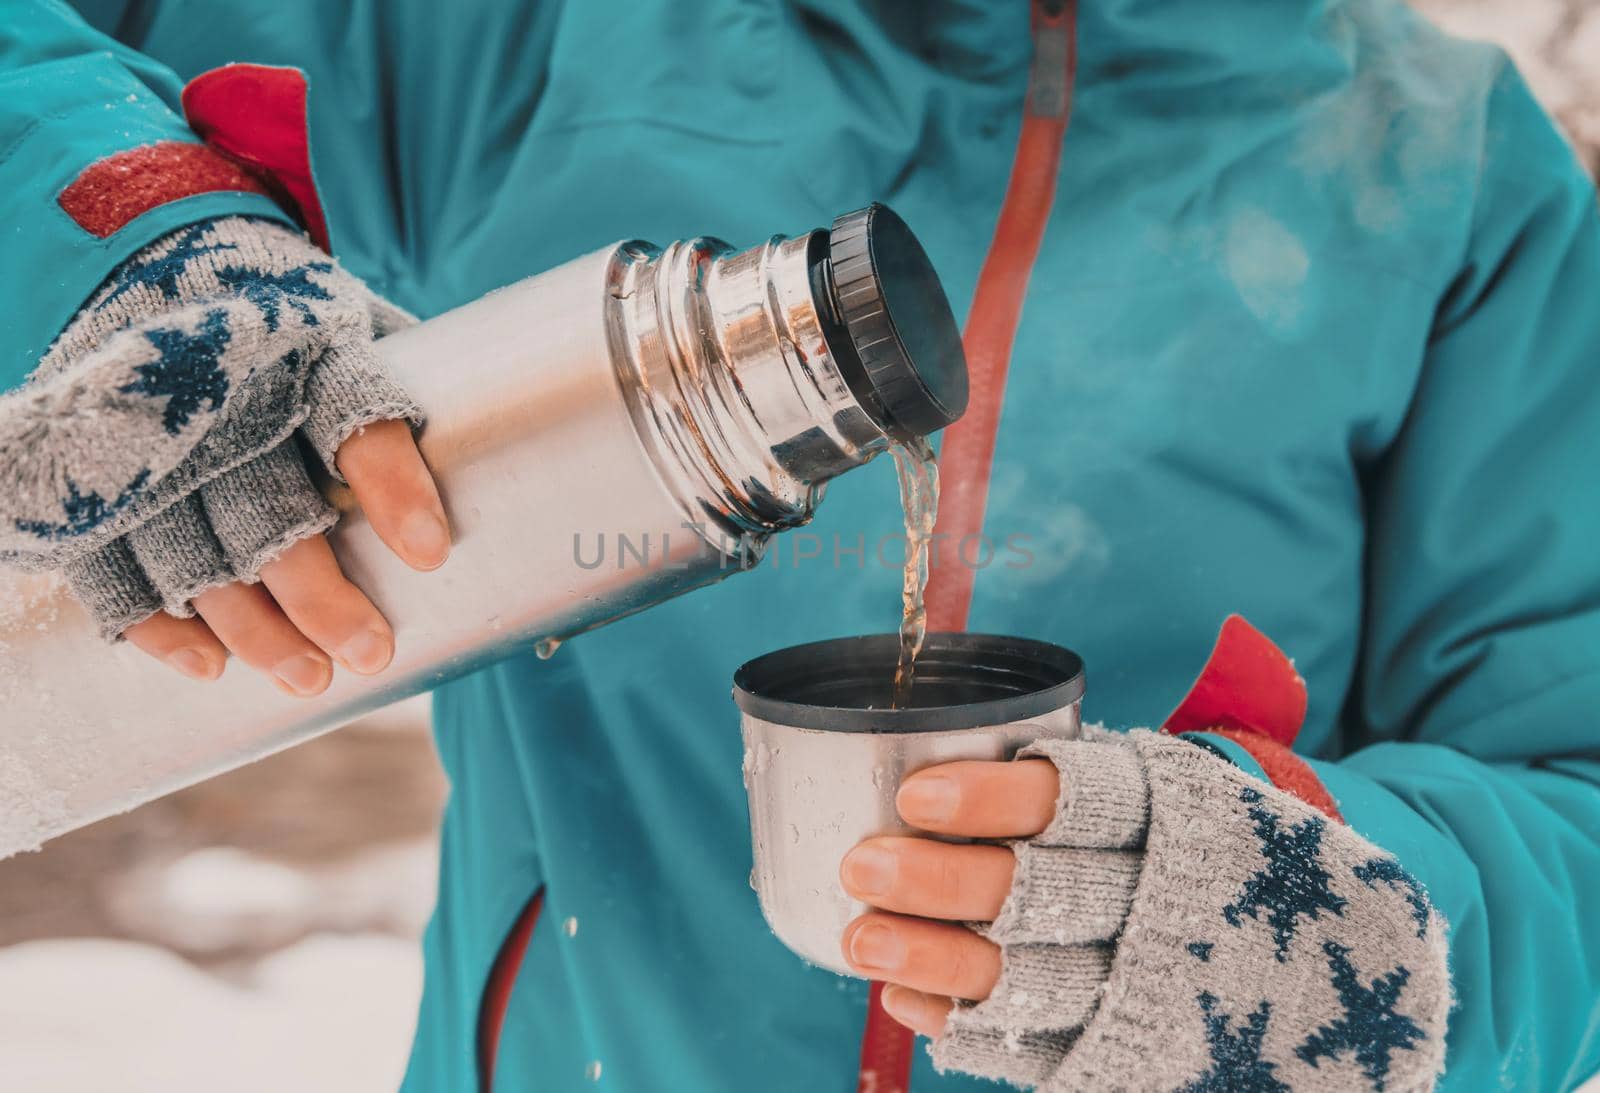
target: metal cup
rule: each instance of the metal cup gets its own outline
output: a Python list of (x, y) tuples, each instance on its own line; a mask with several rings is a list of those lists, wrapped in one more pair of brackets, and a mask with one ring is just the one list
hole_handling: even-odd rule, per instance
[(839, 862), (854, 845), (869, 836), (912, 833), (895, 812), (895, 795), (903, 777), (923, 767), (956, 760), (1008, 760), (1024, 745), (1042, 737), (1078, 737), (1085, 675), (1081, 658), (1063, 647), (1027, 639), (967, 633), (931, 633), (919, 658), (910, 707), (890, 709), (899, 635), (885, 634), (828, 640), (778, 650), (745, 663), (734, 675), (734, 697), (743, 714), (744, 770), (755, 849), (751, 881), (768, 924), (781, 941), (809, 962), (845, 975), (855, 975), (843, 961), (839, 941), (847, 924), (868, 907), (846, 895), (839, 881)]

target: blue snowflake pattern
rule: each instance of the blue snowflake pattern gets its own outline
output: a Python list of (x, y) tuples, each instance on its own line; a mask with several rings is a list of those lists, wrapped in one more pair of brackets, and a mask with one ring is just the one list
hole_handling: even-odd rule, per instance
[[(219, 265), (214, 273), (222, 287), (241, 295), (259, 308), (269, 331), (276, 331), (281, 321), (281, 309), (286, 305), (297, 311), (307, 326), (316, 326), (320, 323), (306, 301), (329, 301), (333, 298), (327, 290), (310, 279), (310, 273), (330, 273), (334, 267), (332, 263), (317, 261), (276, 274), (234, 262)], [(166, 300), (174, 300), (180, 296), (180, 281), (192, 262), (207, 255), (238, 251), (237, 243), (203, 242), (216, 224), (208, 219), (176, 234), (172, 246), (162, 254), (142, 263), (128, 262), (116, 272), (113, 289), (100, 306), (110, 303), (141, 285), (148, 285), (159, 291)]]
[(1413, 1019), (1393, 1009), (1411, 973), (1403, 965), (1363, 986), (1349, 958), (1349, 949), (1330, 940), (1322, 945), (1332, 971), (1332, 982), (1345, 1012), (1341, 1017), (1316, 1029), (1294, 1052), (1301, 1059), (1315, 1068), (1321, 1058), (1333, 1058), (1350, 1051), (1375, 1090), (1382, 1092), (1394, 1051), (1411, 1050), (1426, 1036)]
[(1224, 919), (1233, 927), (1242, 927), (1243, 915), (1259, 920), (1263, 910), (1272, 929), (1278, 962), (1284, 962), (1300, 916), (1316, 920), (1324, 910), (1341, 916), (1347, 901), (1330, 890), (1330, 874), (1320, 865), (1320, 849), (1326, 823), (1319, 817), (1312, 817), (1283, 830), (1279, 816), (1258, 803), (1262, 798), (1257, 791), (1247, 788), (1241, 792), (1241, 799), (1253, 806), (1248, 810), (1267, 865), (1247, 879), (1237, 898), (1222, 910)]
[(1275, 1076), (1276, 1065), (1261, 1059), (1262, 1043), (1270, 1020), (1271, 1002), (1264, 1000), (1235, 1031), (1231, 1016), (1218, 1011), (1218, 999), (1208, 991), (1196, 996), (1204, 1018), (1211, 1063), (1209, 1069), (1176, 1093), (1290, 1093), (1291, 1087)]
[(101, 525), (132, 502), (148, 482), (151, 472), (148, 468), (142, 470), (110, 501), (94, 490), (84, 494), (74, 480), (67, 479), (68, 495), (60, 501), (66, 520), (58, 525), (43, 521), (14, 520), (17, 530), (47, 540), (58, 541), (82, 535)]
[(118, 389), (124, 393), (137, 393), (168, 400), (163, 411), (163, 427), (170, 434), (177, 434), (206, 403), (213, 412), (221, 408), (230, 383), (218, 362), (231, 338), (226, 311), (215, 309), (207, 312), (196, 334), (173, 328), (147, 331), (144, 336), (161, 353), (156, 361), (133, 368), (141, 378)]
[(329, 301), (333, 298), (327, 290), (310, 279), (309, 273), (330, 273), (334, 266), (328, 262), (312, 262), (277, 275), (260, 270), (231, 266), (218, 269), (216, 276), (221, 284), (243, 296), (260, 309), (269, 332), (277, 330), (280, 322), (280, 308), (286, 305), (297, 311), (307, 326), (316, 326), (320, 323), (306, 300)]
[(1214, 945), (1212, 942), (1197, 942), (1187, 943), (1186, 949), (1190, 954), (1202, 962), (1209, 962)]
[(1426, 894), (1419, 883), (1394, 859), (1385, 857), (1374, 857), (1362, 865), (1354, 867), (1353, 874), (1369, 887), (1375, 890), (1378, 883), (1383, 883), (1393, 890), (1406, 889), (1406, 899), (1412, 910), (1412, 916), (1417, 925), (1416, 937), (1426, 939), (1430, 907)]
[(115, 287), (100, 305), (108, 304), (140, 285), (149, 285), (161, 292), (164, 299), (173, 300), (179, 296), (179, 281), (191, 261), (211, 253), (236, 250), (238, 246), (230, 243), (202, 244), (202, 238), (214, 227), (214, 221), (206, 220), (190, 227), (177, 236), (172, 247), (163, 254), (141, 264), (126, 263), (115, 273)]

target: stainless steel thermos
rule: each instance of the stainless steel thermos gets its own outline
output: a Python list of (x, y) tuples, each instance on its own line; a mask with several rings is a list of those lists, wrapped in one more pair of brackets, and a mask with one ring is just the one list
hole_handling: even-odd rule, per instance
[(841, 638), (781, 649), (747, 662), (734, 676), (734, 698), (740, 709), (745, 748), (744, 775), (750, 810), (754, 863), (751, 879), (767, 922), (781, 942), (810, 962), (845, 975), (855, 974), (843, 960), (840, 945), (847, 924), (869, 909), (842, 890), (839, 863), (865, 837), (914, 833), (896, 814), (895, 795), (904, 777), (926, 766), (960, 760), (1005, 760), (1038, 738), (1077, 738), (1085, 683), (1083, 662), (1069, 650), (1046, 642), (985, 634), (933, 633), (918, 656), (916, 684), (908, 708), (890, 708), (899, 641), (897, 633)]
[(965, 363), (949, 306), (922, 247), (893, 211), (878, 205), (836, 219), (832, 227), (738, 251), (709, 237), (655, 246), (625, 241), (506, 288), (377, 343), (380, 353), (428, 414), (419, 446), (438, 480), (456, 537), (451, 560), (436, 573), (416, 574), (392, 556), (357, 511), (347, 511), (330, 536), (341, 564), (394, 625), (398, 650), (393, 666), (374, 679), (342, 672), (318, 699), (292, 699), (238, 664), (212, 684), (187, 680), (124, 644), (107, 646), (58, 583), (44, 578), (0, 574), (0, 857), (320, 733), (525, 647), (566, 638), (749, 567), (772, 535), (809, 520), (828, 480), (884, 452), (893, 439), (932, 433), (961, 415), (967, 396)]

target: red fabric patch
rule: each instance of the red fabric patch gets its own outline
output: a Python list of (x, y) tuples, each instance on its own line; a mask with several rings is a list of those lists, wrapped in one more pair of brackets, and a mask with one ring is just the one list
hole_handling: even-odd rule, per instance
[(1292, 794), (1336, 821), (1344, 822), (1333, 798), (1311, 767), (1288, 747), (1257, 733), (1231, 728), (1214, 727), (1206, 730), (1233, 741), (1253, 756), (1271, 783), (1278, 788)]
[(478, 1055), (481, 1090), (485, 1093), (491, 1091), (499, 1042), (513, 989), (542, 907), (544, 893), (542, 887), (527, 904), (504, 941), (491, 969), (480, 1004), (478, 1028)]
[(116, 153), (91, 164), (58, 196), (58, 204), (80, 226), (96, 237), (107, 238), (143, 213), (167, 203), (198, 194), (223, 191), (269, 193), (262, 180), (207, 145), (181, 141), (166, 141)]
[(1273, 786), (1292, 794), (1336, 820), (1343, 820), (1333, 799), (1310, 766), (1290, 749), (1305, 719), (1308, 701), (1307, 687), (1285, 652), (1239, 615), (1231, 615), (1224, 621), (1211, 655), (1192, 688), (1163, 726), (1163, 731), (1174, 734), (1210, 731), (1237, 743), (1254, 757)]
[(1167, 732), (1176, 733), (1206, 729), (1229, 728), (1258, 734), (1285, 746), (1292, 745), (1303, 723), (1308, 701), (1306, 686), (1288, 657), (1268, 638), (1239, 615), (1231, 615), (1224, 622), (1208, 661), (1186, 697), (1164, 723)]
[(314, 242), (326, 251), (330, 247), (326, 221), (311, 169), (307, 112), (307, 82), (303, 73), (295, 68), (235, 63), (199, 75), (186, 86), (181, 97), (187, 121), (205, 141), (258, 172), (276, 188), (278, 197), (295, 211)]

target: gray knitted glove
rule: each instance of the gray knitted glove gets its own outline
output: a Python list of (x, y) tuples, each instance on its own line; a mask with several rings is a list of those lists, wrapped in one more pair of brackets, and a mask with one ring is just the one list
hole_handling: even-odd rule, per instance
[(61, 569), (108, 639), (161, 609), (180, 617), (193, 614), (188, 601), (204, 589), (237, 580), (254, 581), (260, 568), (292, 543), (329, 527), (338, 516), (312, 483), (301, 451), (314, 452), (337, 480), (333, 454), (350, 432), (379, 420), (405, 418), (420, 424), (420, 410), (386, 371), (370, 345), (374, 339), (415, 320), (382, 300), (299, 234), (275, 222), (230, 217), (192, 225), (146, 248), (117, 269), (61, 335), (23, 386), (0, 397), (0, 561), (34, 570)]
[(997, 920), (982, 931), (1002, 946), (1002, 977), (987, 1001), (956, 1008), (932, 1050), (936, 1065), (1051, 1091), (1106, 1090), (1196, 1091), (1413, 1090), (1430, 1088), (1443, 1064), (1446, 1017), (1451, 1003), (1444, 924), (1415, 880), (1391, 857), (1346, 827), (1187, 741), (1143, 731), (1123, 735), (1092, 731), (1085, 741), (1040, 741), (1021, 754), (1049, 758), (1061, 772), (1062, 798), (1051, 828), (1018, 846), (1014, 886)]

